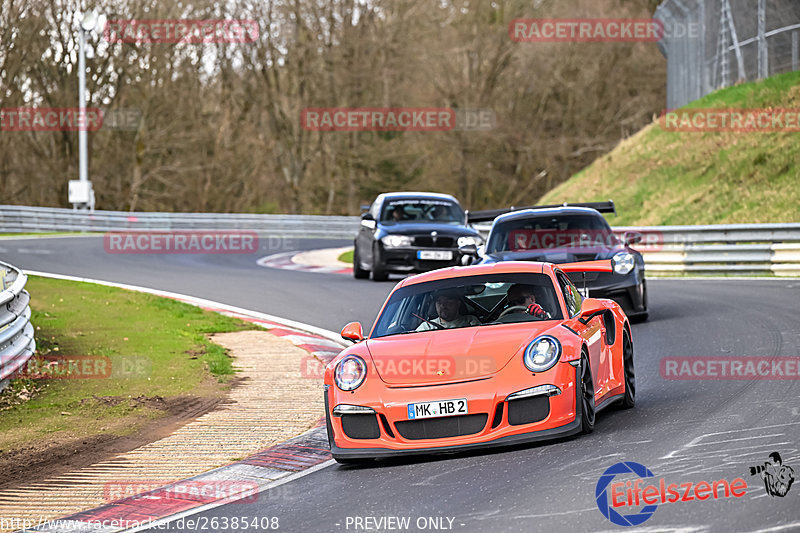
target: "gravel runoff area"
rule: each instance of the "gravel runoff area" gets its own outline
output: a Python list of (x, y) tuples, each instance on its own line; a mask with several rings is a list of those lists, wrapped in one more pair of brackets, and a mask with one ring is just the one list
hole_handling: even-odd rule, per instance
[(297, 435), (317, 425), (324, 412), (321, 376), (304, 371), (311, 355), (288, 339), (265, 331), (256, 330), (218, 334), (211, 337), (214, 342), (228, 349), (234, 361), (240, 383), (231, 390), (227, 399), (216, 409), (203, 415), (166, 437), (106, 461), (37, 483), (0, 491), (0, 516), (7, 520), (24, 519), (39, 521), (53, 519), (108, 503), (112, 495), (122, 487), (151, 483), (156, 480), (166, 483), (190, 477), (242, 458)]

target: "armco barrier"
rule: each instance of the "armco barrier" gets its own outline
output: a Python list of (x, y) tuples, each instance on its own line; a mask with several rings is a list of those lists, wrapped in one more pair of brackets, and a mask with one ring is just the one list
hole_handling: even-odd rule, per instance
[[(645, 257), (647, 275), (759, 275), (800, 276), (800, 224), (745, 224), (690, 226), (615, 227), (614, 232), (621, 235), (627, 231), (641, 232), (648, 237), (646, 244), (639, 246)], [(147, 231), (250, 230), (265, 235), (343, 239), (352, 239), (358, 231), (360, 218), (350, 216), (276, 215), (200, 213), (160, 213), (105, 211), (86, 212), (67, 209), (0, 205), (0, 232), (46, 232), (75, 231), (80, 232)], [(474, 226), (485, 238), (491, 225), (483, 223)]]
[(24, 289), (28, 277), (20, 270), (10, 265), (0, 262), (0, 276), (2, 287), (0, 294), (0, 391), (6, 386), (11, 375), (23, 366), (33, 354), (35, 350), (34, 329), (30, 322), (31, 312), (29, 305), (30, 295)]
[(285, 215), (248, 214), (139, 212), (105, 211), (79, 211), (71, 209), (0, 205), (0, 232), (98, 232), (121, 231), (159, 231), (248, 230), (266, 234), (290, 237), (352, 238), (358, 226), (358, 218), (345, 216)]

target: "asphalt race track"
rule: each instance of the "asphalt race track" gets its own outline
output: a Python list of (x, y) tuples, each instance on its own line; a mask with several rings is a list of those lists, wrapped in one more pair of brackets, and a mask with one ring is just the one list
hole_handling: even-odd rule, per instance
[[(800, 356), (800, 280), (654, 280), (649, 285), (651, 320), (633, 326), (637, 382), (637, 407), (627, 412), (611, 408), (599, 414), (593, 434), (545, 444), (431, 458), (382, 461), (366, 467), (329, 466), (262, 494), (256, 503), (224, 505), (193, 516), (194, 525), (174, 521), (164, 531), (198, 531), (204, 522), (208, 531), (232, 531), (233, 517), (278, 517), (280, 532), (391, 531), (396, 522), (376, 522), (387, 517), (409, 518), (409, 531), (554, 531), (800, 531), (800, 481), (783, 497), (768, 496), (760, 475), (750, 476), (749, 466), (763, 465), (776, 450), (800, 477), (800, 384), (795, 380), (665, 380), (658, 370), (662, 357)], [(343, 241), (296, 240), (253, 255), (107, 255), (98, 237), (0, 241), (0, 258), (22, 268), (115, 281), (193, 295), (289, 318), (337, 331), (349, 320), (361, 320), (368, 328), (393, 282), (356, 281), (350, 276), (276, 270), (256, 266), (256, 259), (273, 252), (347, 245)], [(662, 504), (640, 528), (617, 527), (600, 513), (595, 500), (595, 487), (604, 470), (623, 460), (643, 464), (669, 484), (744, 478), (748, 486), (745, 496)], [(216, 516), (217, 528), (207, 525)]]

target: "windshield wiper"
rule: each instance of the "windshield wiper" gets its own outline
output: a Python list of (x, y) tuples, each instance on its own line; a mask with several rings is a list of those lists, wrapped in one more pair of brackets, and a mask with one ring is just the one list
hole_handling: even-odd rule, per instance
[(422, 320), (433, 326), (437, 329), (446, 329), (441, 325), (414, 313), (411, 313), (413, 316)]

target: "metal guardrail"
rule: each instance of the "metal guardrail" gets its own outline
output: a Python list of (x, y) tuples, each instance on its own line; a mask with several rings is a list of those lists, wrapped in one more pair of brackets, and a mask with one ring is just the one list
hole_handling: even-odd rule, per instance
[(0, 205), (0, 232), (100, 232), (123, 231), (208, 231), (233, 230), (250, 231), (289, 237), (352, 238), (358, 226), (359, 218), (346, 216), (282, 215), (256, 214), (138, 212), (108, 211), (77, 211), (71, 209)]
[(29, 306), (30, 296), (24, 289), (28, 277), (20, 270), (10, 265), (0, 262), (0, 280), (2, 287), (0, 294), (0, 391), (8, 384), (11, 376), (25, 364), (35, 351), (34, 328), (30, 322), (31, 310)]
[(648, 273), (658, 275), (683, 274), (800, 276), (800, 224), (737, 224), (731, 225), (681, 226), (627, 227), (614, 227), (614, 232), (621, 235), (628, 231), (643, 233), (644, 239), (641, 248)]
[[(800, 276), (800, 224), (735, 224), (731, 225), (627, 227), (612, 228), (620, 235), (627, 231), (636, 231), (644, 234), (644, 242), (634, 246), (644, 254), (648, 275), (671, 275), (688, 273), (719, 275), (759, 275)], [(103, 232), (116, 231), (192, 231), (248, 230), (270, 235), (340, 239), (352, 239), (359, 229), (360, 217), (344, 216), (226, 214), (206, 213), (157, 213), (106, 211), (85, 212), (68, 209), (0, 205), (0, 232), (48, 232), (71, 231)], [(488, 234), (491, 223), (481, 223), (473, 225), (485, 238)]]
[[(751, 224), (680, 226), (612, 227), (614, 233), (621, 237), (626, 232), (637, 232), (643, 234), (643, 242), (632, 247), (643, 253), (647, 275), (697, 274), (702, 275), (757, 275), (800, 276), (800, 224)], [(475, 224), (475, 228), (485, 237), (489, 234), (490, 224)]]

